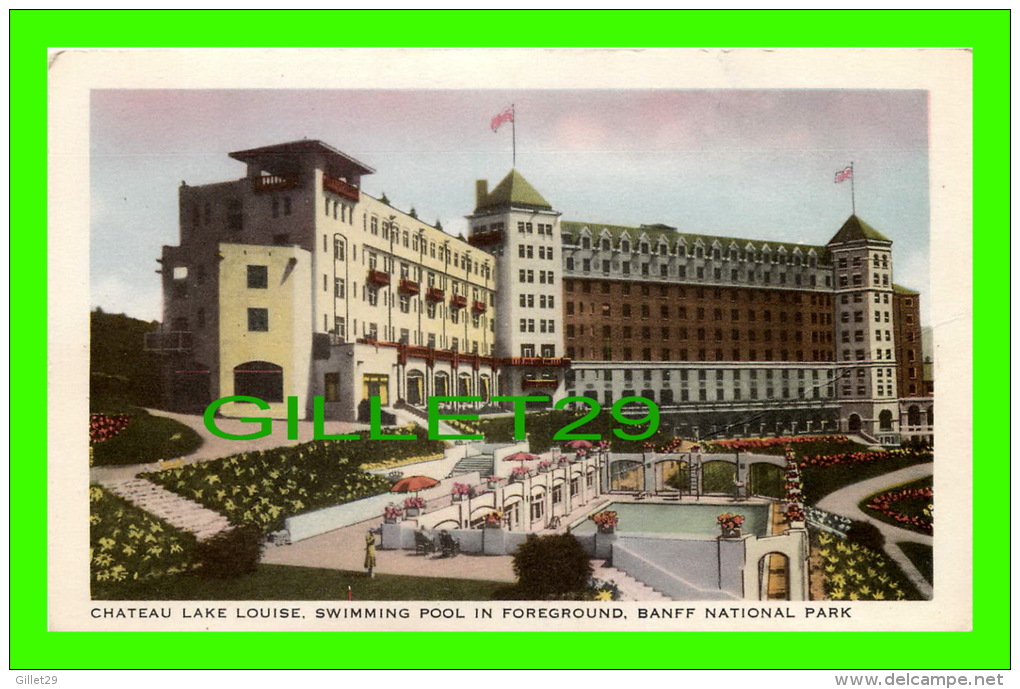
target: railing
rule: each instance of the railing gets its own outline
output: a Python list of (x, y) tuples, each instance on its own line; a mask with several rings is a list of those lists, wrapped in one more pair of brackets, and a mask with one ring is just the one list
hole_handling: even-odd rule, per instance
[(252, 178), (252, 188), (254, 193), (262, 193), (282, 190), (300, 187), (301, 183), (300, 177), (296, 176), (266, 175), (255, 177)]
[(487, 304), (485, 302), (476, 300), (472, 302), (472, 309), (474, 312), (481, 313), (485, 312), (487, 308)]
[(359, 201), (360, 195), (359, 188), (341, 179), (324, 174), (323, 177), (323, 189), (349, 199), (355, 202)]
[(524, 366), (551, 367), (570, 366), (571, 359), (559, 357), (510, 357), (502, 359), (502, 364), (506, 366)]
[(185, 352), (189, 351), (193, 348), (192, 337), (192, 333), (187, 331), (172, 331), (168, 332), (154, 332), (145, 334), (144, 346), (146, 351), (179, 352)]
[(467, 297), (462, 295), (452, 295), (450, 299), (450, 303), (451, 307), (456, 308), (465, 308), (467, 305)]
[(445, 297), (444, 290), (434, 287), (429, 287), (426, 292), (426, 298), (430, 301), (437, 302), (441, 302)]
[(399, 289), (402, 293), (410, 295), (417, 295), (420, 291), (419, 283), (412, 280), (402, 278), (400, 281)]
[(368, 270), (368, 281), (373, 284), (380, 286), (386, 286), (390, 284), (390, 275), (384, 272), (372, 269)]
[(522, 389), (539, 388), (555, 388), (559, 387), (559, 381), (554, 378), (550, 379), (526, 379), (521, 381), (521, 385)]

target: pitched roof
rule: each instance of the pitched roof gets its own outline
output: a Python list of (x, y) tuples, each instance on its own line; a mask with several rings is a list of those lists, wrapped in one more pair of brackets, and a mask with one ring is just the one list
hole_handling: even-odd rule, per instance
[(671, 247), (682, 238), (688, 247), (692, 247), (700, 240), (706, 248), (711, 248), (716, 241), (720, 244), (724, 253), (729, 249), (731, 242), (742, 252), (749, 243), (755, 252), (761, 252), (767, 245), (772, 252), (776, 252), (782, 247), (791, 256), (796, 248), (805, 256), (813, 249), (820, 264), (825, 265), (832, 263), (828, 248), (823, 246), (764, 240), (755, 240), (743, 238), (685, 233), (679, 232), (669, 226), (660, 224), (653, 225), (627, 226), (571, 221), (561, 221), (561, 234), (568, 235), (576, 243), (582, 230), (586, 227), (595, 241), (604, 230), (608, 232), (615, 244), (624, 232), (628, 233), (632, 242), (636, 243), (642, 234), (646, 234), (653, 246), (658, 243), (660, 238), (664, 238)]
[(828, 245), (864, 240), (872, 240), (891, 243), (891, 241), (886, 237), (855, 215), (851, 215), (836, 234), (829, 242)]
[(541, 195), (516, 169), (512, 169), (507, 175), (487, 196), (485, 200), (479, 203), (476, 212), (486, 209), (505, 206), (521, 206), (540, 209), (551, 210), (551, 206)]

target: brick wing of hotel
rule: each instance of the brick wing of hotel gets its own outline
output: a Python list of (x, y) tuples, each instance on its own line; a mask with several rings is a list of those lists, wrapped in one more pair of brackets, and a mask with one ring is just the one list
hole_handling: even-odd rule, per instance
[[(198, 412), (217, 397), (248, 394), (271, 402), (272, 414), (285, 415), (287, 396), (297, 396), (303, 413), (311, 414), (313, 396), (323, 396), (328, 419), (364, 418), (369, 396), (380, 396), (383, 408), (400, 404), (423, 409), (428, 396), (546, 395), (550, 401), (577, 394), (608, 404), (624, 396), (643, 396), (660, 405), (665, 426), (692, 438), (727, 428), (727, 436), (819, 431), (860, 432), (888, 444), (932, 435), (932, 390), (923, 368), (918, 293), (893, 283), (892, 241), (854, 215), (823, 246), (690, 234), (663, 224), (624, 226), (566, 220), (514, 169), (492, 190), (480, 180), (466, 241), (362, 191), (362, 178), (373, 169), (322, 142), (307, 140), (230, 153), (248, 168), (244, 179), (179, 189), (180, 245), (163, 247), (164, 328), (147, 343), (166, 354), (168, 401), (173, 408)], [(250, 408), (226, 405), (220, 410), (229, 416), (250, 413)]]

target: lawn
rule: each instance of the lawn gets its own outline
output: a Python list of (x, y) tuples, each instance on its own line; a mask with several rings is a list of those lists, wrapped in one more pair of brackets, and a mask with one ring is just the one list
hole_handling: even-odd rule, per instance
[[(929, 476), (917, 480), (888, 487), (866, 498), (859, 503), (860, 509), (876, 519), (914, 532), (931, 535), (932, 515), (929, 508), (933, 503), (933, 498), (930, 494), (933, 484), (933, 477)], [(908, 494), (904, 497), (901, 493), (910, 493), (925, 492), (924, 496)]]
[(897, 545), (910, 560), (929, 583), (933, 583), (933, 548), (929, 545), (913, 542), (898, 542)]
[(151, 415), (143, 409), (114, 403), (103, 406), (98, 414), (93, 413), (93, 420), (110, 415), (123, 415), (128, 417), (126, 426), (112, 437), (92, 444), (94, 465), (120, 465), (150, 463), (165, 459), (171, 459), (191, 454), (201, 446), (203, 440), (194, 430), (169, 418)]
[(815, 505), (825, 496), (848, 485), (907, 467), (932, 461), (932, 456), (930, 452), (915, 453), (911, 452), (898, 453), (890, 452), (888, 457), (866, 462), (850, 462), (825, 466), (801, 466), (805, 502), (810, 505)]
[(350, 585), (354, 601), (470, 601), (491, 600), (495, 591), (506, 586), (505, 582), (377, 574), (369, 580), (364, 572), (261, 564), (254, 574), (234, 579), (209, 579), (193, 574), (179, 574), (145, 582), (93, 583), (92, 595), (95, 600), (347, 600), (347, 587)]

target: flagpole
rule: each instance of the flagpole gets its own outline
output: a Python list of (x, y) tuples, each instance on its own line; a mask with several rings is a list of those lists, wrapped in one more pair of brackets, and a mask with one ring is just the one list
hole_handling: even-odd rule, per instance
[(851, 183), (852, 209), (852, 215), (856, 215), (855, 208), (855, 181), (853, 165), (855, 164), (851, 161), (850, 169), (851, 173), (850, 175)]
[(515, 133), (516, 129), (515, 127), (516, 115), (515, 108), (514, 104), (511, 104), (511, 111), (512, 115), (511, 119), (512, 127), (512, 169), (516, 169), (516, 138)]

